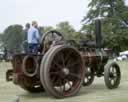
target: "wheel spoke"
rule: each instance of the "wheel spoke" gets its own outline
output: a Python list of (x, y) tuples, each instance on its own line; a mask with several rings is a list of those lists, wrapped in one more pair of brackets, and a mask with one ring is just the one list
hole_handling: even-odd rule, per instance
[(68, 62), (67, 67), (72, 68), (74, 68), (74, 66), (78, 65), (79, 61), (77, 61), (71, 64), (69, 63)]
[(60, 55), (62, 63), (62, 66), (65, 67), (65, 62), (63, 53), (60, 54)]
[(66, 67), (69, 67), (72, 62), (72, 59), (68, 59), (68, 61), (66, 63)]
[(60, 71), (56, 71), (58, 72), (50, 72), (51, 75), (59, 75), (60, 73)]
[(70, 54), (71, 56), (72, 52), (69, 52), (65, 58), (65, 62), (69, 61), (67, 60), (70, 59)]
[(57, 67), (57, 68), (62, 69), (62, 66), (56, 62), (54, 60), (53, 64), (54, 62), (54, 65), (58, 66)]
[(64, 79), (69, 86), (69, 89), (72, 89), (72, 86), (69, 80), (65, 79)]
[(113, 74), (117, 74), (117, 70), (115, 69), (113, 73)]
[(60, 86), (59, 87), (61, 92), (63, 93), (62, 81), (64, 80), (60, 80), (59, 84)]
[(64, 92), (65, 90), (65, 81), (63, 77), (62, 81), (62, 85), (63, 83), (62, 88), (61, 90)]
[(66, 88), (64, 83), (63, 90), (64, 92)]
[(77, 75), (73, 73), (70, 73), (69, 75), (80, 80), (81, 80), (80, 76)]
[(114, 69), (116, 68), (112, 67), (112, 72), (113, 74), (115, 70)]
[(114, 77), (117, 77), (117, 73), (113, 73)]
[(56, 80), (57, 78), (55, 76), (51, 78), (51, 79), (53, 83), (57, 81)]
[(58, 84), (60, 84), (60, 79), (59, 78), (54, 82), (54, 86)]

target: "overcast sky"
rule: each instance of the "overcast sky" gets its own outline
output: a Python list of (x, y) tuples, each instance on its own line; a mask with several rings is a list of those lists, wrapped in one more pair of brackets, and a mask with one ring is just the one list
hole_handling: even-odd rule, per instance
[[(80, 22), (85, 14), (87, 13), (88, 9), (87, 7), (89, 0), (1, 0), (0, 7), (0, 14), (1, 12), (0, 19), (0, 32), (2, 32), (8, 25), (15, 24), (22, 24), (24, 27), (25, 23), (30, 22), (34, 20), (35, 20), (40, 24), (38, 25), (45, 26), (54, 26), (58, 23), (62, 21), (69, 21), (77, 30), (80, 28), (81, 24)], [(127, 3), (128, 5), (128, 2)]]

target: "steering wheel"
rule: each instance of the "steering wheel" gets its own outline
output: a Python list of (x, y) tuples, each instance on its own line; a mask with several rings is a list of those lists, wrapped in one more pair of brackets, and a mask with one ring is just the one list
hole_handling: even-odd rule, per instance
[(44, 33), (41, 39), (41, 46), (44, 54), (44, 52), (45, 52), (53, 45), (57, 42), (60, 42), (64, 40), (64, 39), (63, 35), (59, 32), (55, 30), (51, 30), (51, 31)]

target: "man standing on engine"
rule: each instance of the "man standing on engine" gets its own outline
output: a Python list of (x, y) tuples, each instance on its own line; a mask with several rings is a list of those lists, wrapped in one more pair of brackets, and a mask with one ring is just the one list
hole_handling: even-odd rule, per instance
[(36, 21), (33, 21), (32, 23), (32, 27), (30, 27), (30, 30), (29, 28), (27, 36), (28, 46), (28, 52), (31, 53), (38, 53), (39, 42), (39, 38), (40, 38), (39, 32), (37, 28), (38, 25)]

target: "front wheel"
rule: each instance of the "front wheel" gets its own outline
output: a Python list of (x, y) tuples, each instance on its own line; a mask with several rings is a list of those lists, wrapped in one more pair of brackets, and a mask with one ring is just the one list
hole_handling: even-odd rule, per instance
[(111, 62), (113, 63), (110, 63), (105, 66), (104, 73), (104, 77), (105, 83), (108, 89), (113, 89), (118, 87), (120, 83), (121, 78), (121, 74), (119, 65), (115, 62)]
[(83, 82), (83, 86), (88, 86), (92, 84), (94, 80), (94, 73), (93, 68), (89, 67), (86, 68), (85, 77)]

